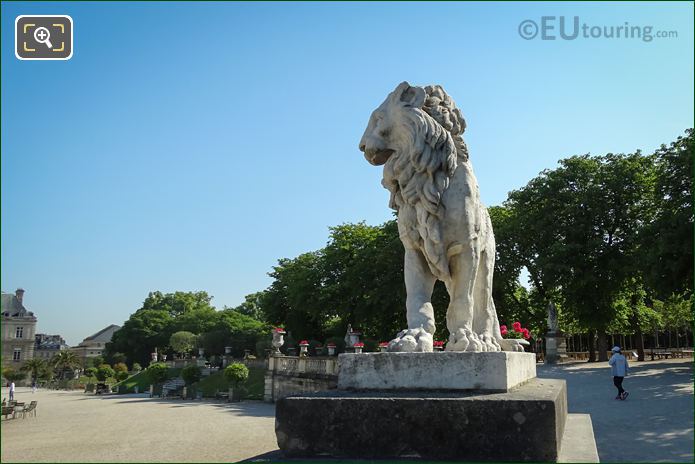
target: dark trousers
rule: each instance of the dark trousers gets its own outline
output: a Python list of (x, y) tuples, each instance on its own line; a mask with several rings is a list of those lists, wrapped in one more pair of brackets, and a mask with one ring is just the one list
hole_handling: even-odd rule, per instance
[(618, 389), (618, 394), (622, 394), (625, 390), (623, 389), (622, 385), (624, 378), (625, 377), (615, 376), (613, 378), (615, 387)]

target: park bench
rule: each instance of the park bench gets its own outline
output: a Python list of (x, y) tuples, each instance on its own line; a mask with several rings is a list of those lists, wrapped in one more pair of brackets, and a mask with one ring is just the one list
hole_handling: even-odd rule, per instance
[(6, 421), (10, 415), (14, 418), (15, 418), (15, 414), (16, 415), (14, 406), (2, 406), (2, 408), (1, 415), (5, 417)]

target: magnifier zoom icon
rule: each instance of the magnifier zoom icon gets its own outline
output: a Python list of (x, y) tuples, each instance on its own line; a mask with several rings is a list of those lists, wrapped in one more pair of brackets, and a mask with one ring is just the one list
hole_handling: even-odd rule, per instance
[(45, 27), (38, 27), (34, 32), (34, 38), (37, 42), (45, 44), (50, 50), (52, 48), (52, 44), (50, 41), (50, 34), (49, 30)]

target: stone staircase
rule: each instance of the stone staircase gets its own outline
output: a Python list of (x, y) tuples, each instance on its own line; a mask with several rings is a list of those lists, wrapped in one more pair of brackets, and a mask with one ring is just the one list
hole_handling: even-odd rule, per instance
[(163, 385), (162, 390), (162, 395), (161, 393), (162, 398), (169, 396), (170, 393), (179, 391), (185, 386), (185, 382), (182, 378), (178, 377), (171, 379), (167, 380)]

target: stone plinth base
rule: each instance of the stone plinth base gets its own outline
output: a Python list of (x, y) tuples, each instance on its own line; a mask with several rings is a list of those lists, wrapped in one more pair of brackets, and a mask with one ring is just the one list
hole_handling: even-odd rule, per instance
[(339, 359), (339, 389), (362, 390), (479, 390), (503, 392), (536, 377), (536, 358), (534, 353), (504, 352), (451, 352), (446, 351), (430, 353), (390, 353), (340, 354)]
[(565, 336), (558, 332), (548, 332), (545, 337), (546, 345), (545, 362), (549, 364), (556, 364), (568, 360)]
[(567, 417), (566, 385), (564, 380), (548, 379), (533, 379), (505, 393), (457, 392), (360, 392), (334, 391), (286, 397), (278, 401), (276, 409), (276, 433), (279, 447), (286, 457), (309, 457), (326, 456), (356, 458), (392, 458), (418, 457), (424, 459), (480, 461), (557, 461)]

